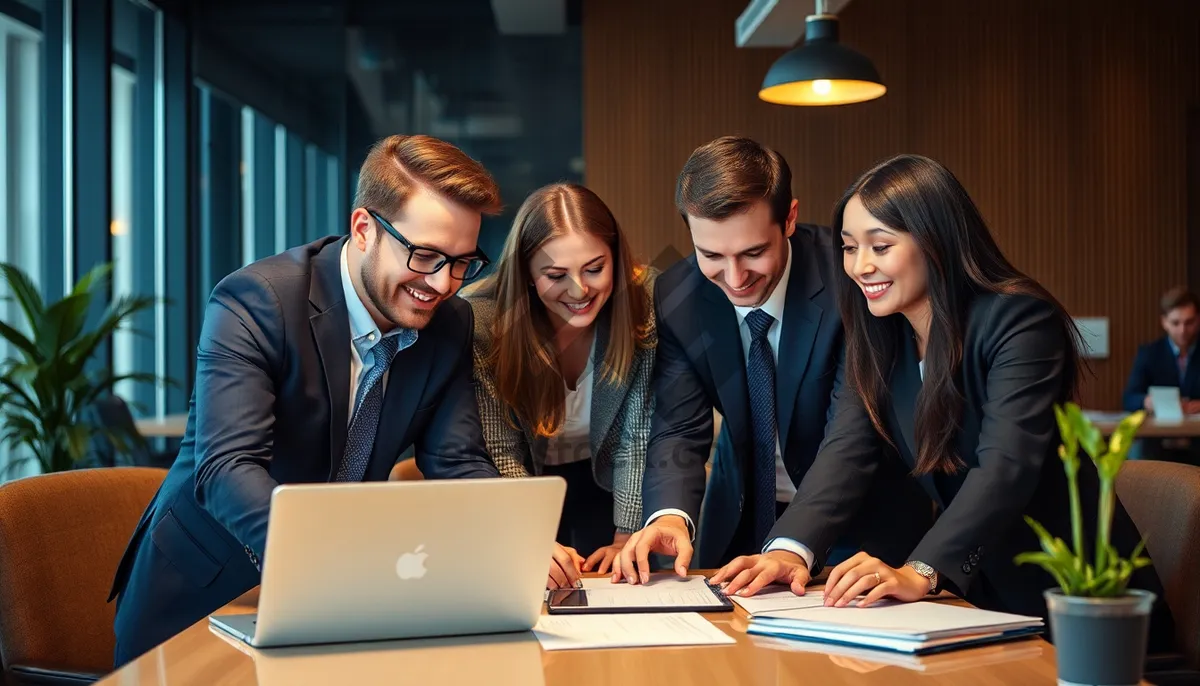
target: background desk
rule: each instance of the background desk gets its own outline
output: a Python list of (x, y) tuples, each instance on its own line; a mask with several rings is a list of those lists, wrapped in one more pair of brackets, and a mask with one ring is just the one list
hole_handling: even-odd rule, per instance
[(148, 438), (158, 437), (173, 438), (179, 438), (184, 436), (188, 415), (184, 413), (182, 414), (167, 415), (161, 418), (141, 418), (135, 420), (135, 426), (142, 435)]
[[(1187, 438), (1200, 437), (1200, 416), (1192, 415), (1186, 417), (1180, 422), (1162, 422), (1152, 417), (1145, 419), (1137, 434), (1139, 438)], [(1110, 435), (1119, 423), (1120, 418), (1128, 414), (1115, 412), (1094, 412), (1088, 411), (1087, 415), (1099, 430), (1106, 435)]]
[[(1056, 684), (1054, 647), (1039, 638), (915, 659), (911, 668), (818, 652), (801, 652), (798, 645), (745, 634), (747, 617), (739, 608), (735, 612), (705, 616), (738, 642), (731, 646), (543, 652), (531, 634), (411, 640), (256, 651), (213, 633), (205, 619), (98, 683), (104, 686), (159, 686), (220, 685), (303, 686), (310, 684), (486, 684), (490, 686), (548, 686), (708, 684), (769, 685), (798, 683), (884, 685), (927, 684), (1019, 684), (1029, 686)], [(220, 612), (251, 612), (257, 599), (254, 591)]]

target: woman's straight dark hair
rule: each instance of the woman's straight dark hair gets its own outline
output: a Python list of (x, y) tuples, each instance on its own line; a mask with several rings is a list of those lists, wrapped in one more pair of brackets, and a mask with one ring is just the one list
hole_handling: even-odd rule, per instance
[[(1045, 288), (1013, 266), (1000, 251), (976, 206), (955, 176), (938, 162), (918, 155), (900, 155), (871, 168), (849, 187), (836, 206), (833, 218), (834, 250), (841, 261), (841, 235), (845, 206), (856, 195), (870, 214), (887, 227), (911, 234), (926, 261), (931, 320), (924, 362), (924, 377), (915, 412), (916, 474), (953, 473), (964, 464), (953, 446), (960, 425), (964, 398), (960, 383), (966, 324), (971, 300), (980, 293), (1033, 296), (1054, 305), (1071, 342), (1066, 359), (1071, 395), (1077, 394), (1079, 377), (1078, 329), (1064, 308)], [(838, 297), (846, 339), (846, 372), (849, 385), (860, 397), (877, 432), (890, 441), (882, 421), (889, 392), (887, 382), (905, 324), (903, 314), (879, 317), (872, 316), (858, 284), (843, 270), (838, 278)]]

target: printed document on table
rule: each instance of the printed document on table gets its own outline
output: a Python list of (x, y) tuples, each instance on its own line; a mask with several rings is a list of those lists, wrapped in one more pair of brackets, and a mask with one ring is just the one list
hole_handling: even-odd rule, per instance
[(648, 614), (542, 615), (533, 630), (545, 651), (561, 650), (663, 646), (716, 645), (733, 645), (736, 640), (696, 613), (654, 613)]
[(749, 615), (754, 616), (762, 613), (786, 610), (795, 610), (823, 606), (824, 597), (821, 589), (810, 589), (802, 596), (795, 595), (788, 587), (773, 585), (767, 587), (752, 597), (727, 596), (735, 603), (742, 607)]
[(673, 575), (653, 576), (647, 584), (612, 583), (608, 577), (583, 579), (583, 589), (587, 592), (587, 607), (631, 607), (638, 608), (661, 607), (698, 607), (711, 606), (718, 609), (723, 603), (721, 599), (707, 583), (705, 576), (695, 575), (683, 578)]

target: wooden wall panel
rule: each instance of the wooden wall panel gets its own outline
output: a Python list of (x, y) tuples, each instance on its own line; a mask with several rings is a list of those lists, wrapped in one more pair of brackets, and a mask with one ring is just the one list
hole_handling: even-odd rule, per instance
[(841, 14), (842, 40), (871, 56), (890, 88), (881, 100), (838, 108), (792, 108), (761, 103), (755, 95), (768, 67), (782, 50), (735, 48), (732, 24), (747, 0), (585, 0), (584, 5), (584, 142), (587, 183), (610, 203), (642, 258), (662, 264), (691, 250), (686, 230), (673, 207), (674, 178), (693, 148), (717, 136), (734, 133), (752, 136), (780, 150), (791, 164), (802, 220), (828, 224), (831, 206), (858, 174), (882, 158), (907, 151), (931, 156), (952, 168), (973, 196), (1009, 258), (1049, 288), (1077, 316), (1107, 316), (1110, 321), (1110, 359), (1095, 362), (1082, 399), (1092, 407), (1115, 408), (1137, 344), (1157, 334), (1156, 298), (1169, 286), (1187, 281), (1186, 116), (1200, 99), (1200, 1), (1160, 0), (1134, 12), (1126, 1), (1105, 0), (854, 0)]

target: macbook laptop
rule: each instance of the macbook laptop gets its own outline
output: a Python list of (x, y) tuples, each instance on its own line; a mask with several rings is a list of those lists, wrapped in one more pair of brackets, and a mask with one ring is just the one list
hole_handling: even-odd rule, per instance
[(565, 481), (557, 477), (514, 479), (479, 479), (351, 484), (282, 485), (273, 492), (257, 614), (210, 616), (210, 625), (254, 647), (267, 647), (520, 631), (531, 629), (540, 615), (547, 573), (565, 493)]

